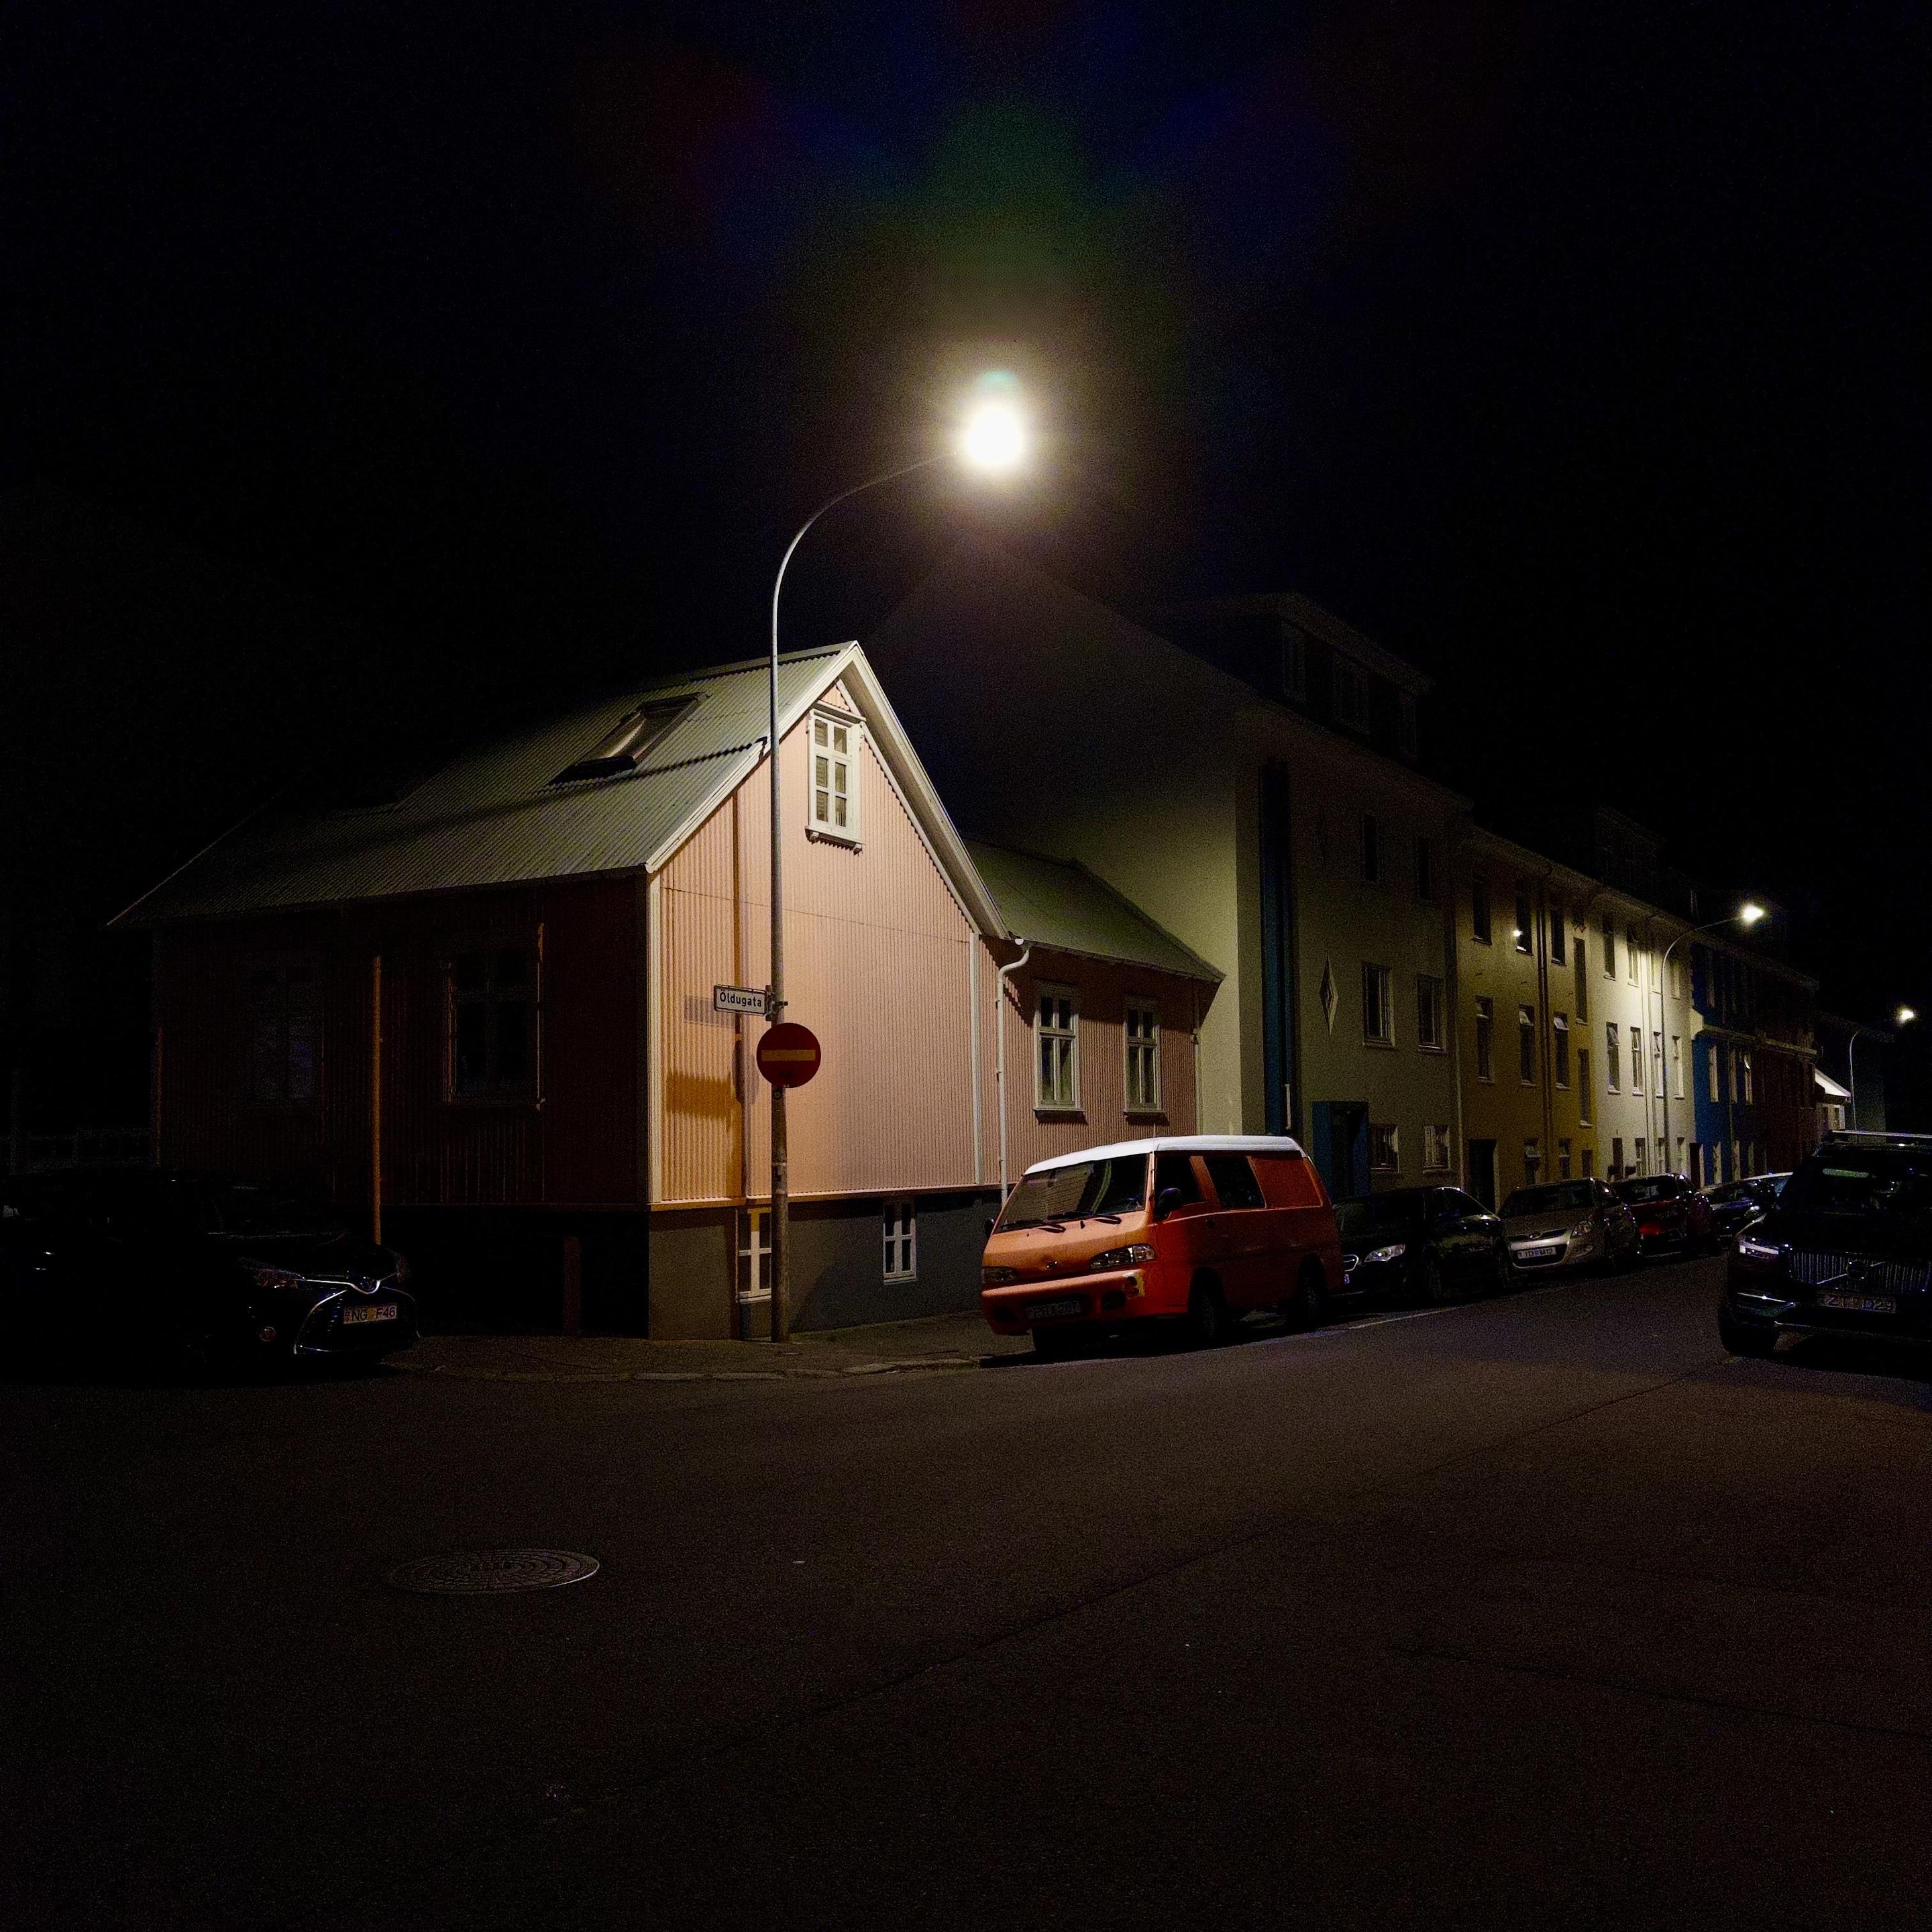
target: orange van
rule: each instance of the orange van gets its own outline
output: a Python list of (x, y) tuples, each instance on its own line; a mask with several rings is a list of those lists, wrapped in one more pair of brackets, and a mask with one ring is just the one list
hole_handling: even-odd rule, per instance
[(1134, 1321), (1184, 1322), (1203, 1344), (1223, 1340), (1232, 1322), (1252, 1310), (1280, 1307), (1312, 1323), (1342, 1286), (1342, 1267), (1334, 1211), (1315, 1167), (1292, 1138), (1190, 1136), (1126, 1142), (1042, 1161), (1029, 1168), (1008, 1197), (982, 1253), (981, 1306), (996, 1334), (1030, 1335), (1040, 1355), (1066, 1355), (1099, 1333)]

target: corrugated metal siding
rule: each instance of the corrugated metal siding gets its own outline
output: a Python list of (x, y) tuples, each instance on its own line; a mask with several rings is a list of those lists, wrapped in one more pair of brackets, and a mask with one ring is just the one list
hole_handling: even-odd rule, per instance
[[(868, 742), (859, 852), (807, 838), (805, 734), (788, 734), (784, 765), (788, 1018), (812, 1028), (825, 1052), (824, 1070), (790, 1100), (791, 1187), (797, 1196), (954, 1188), (973, 1184), (970, 1017), (967, 993), (968, 948), (977, 940)], [(769, 806), (762, 767), (671, 861), (661, 876), (665, 982), (658, 1004), (662, 1039), (663, 1195), (665, 1204), (739, 1199), (748, 1169), (754, 1198), (769, 1191), (769, 1096), (750, 1061), (762, 1023), (742, 1022), (748, 1104), (740, 1100), (733, 1055), (740, 1024), (710, 1010), (713, 984), (763, 985), (767, 972)]]
[[(986, 1064), (982, 1075), (988, 1178), (998, 1180), (997, 1026), (1004, 1026), (1009, 1090), (1007, 1121), (1010, 1184), (1034, 1161), (1108, 1142), (1154, 1135), (1197, 1132), (1192, 1018), (1196, 982), (1132, 967), (1117, 967), (1036, 949), (1024, 968), (1009, 981), (1002, 1011), (994, 1010), (994, 965), (984, 974)], [(1033, 1015), (1038, 987), (1047, 984), (1076, 988), (1081, 997), (1081, 1107), (1077, 1116), (1040, 1116), (1034, 1106)], [(1162, 1109), (1157, 1118), (1124, 1112), (1124, 1000), (1130, 994), (1155, 1000), (1160, 1019)], [(1210, 988), (1198, 989), (1204, 1012)]]
[[(345, 1205), (368, 1203), (371, 1192), (370, 1084), (374, 958), (383, 958), (382, 1149), (386, 1205), (626, 1204), (636, 1202), (634, 1044), (636, 883), (627, 878), (535, 890), (470, 895), (166, 932), (161, 940), (156, 1009), (164, 1036), (160, 1148), (164, 1162), (303, 1180)], [(452, 1102), (446, 1097), (446, 960), (460, 943), (485, 935), (536, 940), (541, 927), (544, 945), (543, 1106)], [(320, 962), (323, 993), (320, 1096), (313, 1106), (262, 1107), (248, 1101), (246, 965), (257, 954), (304, 952)]]

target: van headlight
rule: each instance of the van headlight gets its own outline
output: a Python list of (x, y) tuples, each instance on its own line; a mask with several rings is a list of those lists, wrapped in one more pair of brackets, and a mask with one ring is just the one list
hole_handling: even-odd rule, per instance
[(1362, 1255), (1359, 1265), (1390, 1262), (1403, 1258), (1406, 1252), (1406, 1243), (1398, 1242), (1379, 1247)]
[(1017, 1271), (1010, 1267), (982, 1267), (982, 1287), (991, 1288), (1011, 1285), (1018, 1280)]
[(1762, 1264), (1773, 1264), (1782, 1260), (1784, 1251), (1780, 1245), (1748, 1234), (1738, 1235), (1735, 1243), (1734, 1252), (1742, 1260)]
[(1087, 1266), (1090, 1271), (1097, 1272), (1124, 1269), (1154, 1262), (1156, 1252), (1150, 1244), (1136, 1244), (1103, 1252), (1094, 1256)]

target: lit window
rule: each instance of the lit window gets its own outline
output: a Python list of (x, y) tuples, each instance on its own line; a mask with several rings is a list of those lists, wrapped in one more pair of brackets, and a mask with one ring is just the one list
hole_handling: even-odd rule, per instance
[(1354, 730), (1366, 733), (1369, 728), (1369, 698), (1367, 676), (1360, 668), (1339, 654), (1334, 661), (1334, 714), (1336, 722)]
[(883, 1279), (887, 1282), (906, 1282), (916, 1280), (916, 1230), (915, 1204), (911, 1198), (886, 1202), (883, 1214)]
[(249, 1096), (256, 1102), (300, 1104), (316, 1098), (320, 1054), (320, 988), (318, 968), (311, 961), (256, 962), (247, 969)]
[(1446, 1049), (1444, 1023), (1444, 993), (1443, 981), (1438, 977), (1419, 974), (1417, 978), (1418, 1046), (1426, 1051), (1440, 1052)]
[(1737, 1097), (1743, 1102), (1750, 1104), (1754, 1099), (1753, 1062), (1749, 1052), (1739, 1051), (1736, 1057), (1738, 1082), (1741, 1090)]
[(532, 1096), (536, 1089), (537, 989), (532, 953), (521, 946), (496, 946), (466, 951), (455, 956), (448, 971), (449, 1040), (449, 1092), (456, 1098), (519, 1100)]
[(1362, 965), (1363, 1031), (1365, 1042), (1390, 1045), (1394, 1044), (1393, 1016), (1390, 995), (1391, 974), (1388, 968), (1366, 962)]
[(1533, 926), (1531, 898), (1528, 892), (1520, 886), (1515, 896), (1515, 914), (1513, 938), (1515, 950), (1520, 953), (1528, 954), (1532, 950)]
[(1426, 1125), (1423, 1130), (1423, 1168), (1425, 1172), (1436, 1173), (1448, 1172), (1450, 1166), (1450, 1132), (1448, 1125)]
[(1157, 1010), (1151, 1002), (1130, 999), (1126, 1002), (1124, 1018), (1126, 1108), (1128, 1112), (1153, 1112), (1160, 1107), (1160, 1030)]
[(856, 754), (862, 734), (856, 723), (844, 715), (818, 713), (812, 719), (812, 757), (809, 826), (812, 831), (836, 838), (856, 838), (859, 832), (860, 806)]
[(1534, 1084), (1536, 1076), (1536, 1026), (1534, 1008), (1525, 1004), (1519, 1008), (1519, 1050), (1520, 1078), (1525, 1084)]
[(1475, 1001), (1475, 1055), (1478, 1078), (1484, 1083), (1494, 1081), (1493, 1046), (1493, 1001), (1489, 998), (1478, 995)]
[(1371, 1123), (1369, 1128), (1370, 1168), (1378, 1172), (1400, 1172), (1399, 1137), (1397, 1127), (1393, 1124)]
[(628, 713), (596, 748), (550, 781), (554, 784), (628, 776), (638, 770), (647, 752), (661, 741), (698, 701), (693, 697), (648, 704)]
[(1039, 990), (1036, 1012), (1036, 1106), (1041, 1109), (1072, 1110), (1078, 1107), (1078, 996), (1070, 988), (1042, 988)]

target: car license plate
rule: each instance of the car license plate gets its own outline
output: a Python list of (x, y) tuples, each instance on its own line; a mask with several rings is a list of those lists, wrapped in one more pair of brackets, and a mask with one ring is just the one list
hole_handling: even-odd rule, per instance
[(1837, 1292), (1820, 1292), (1816, 1298), (1817, 1306), (1844, 1311), (1888, 1315), (1897, 1312), (1896, 1299)]
[(1083, 1303), (1077, 1297), (1063, 1299), (1038, 1302), (1029, 1305), (1025, 1311), (1029, 1320), (1042, 1320), (1080, 1314), (1083, 1310)]
[(345, 1306), (342, 1311), (340, 1318), (344, 1325), (397, 1320), (398, 1314), (398, 1305), (392, 1303)]
[(1550, 1259), (1559, 1253), (1559, 1244), (1551, 1244), (1520, 1249), (1516, 1252), (1516, 1258), (1525, 1261), (1538, 1261)]

